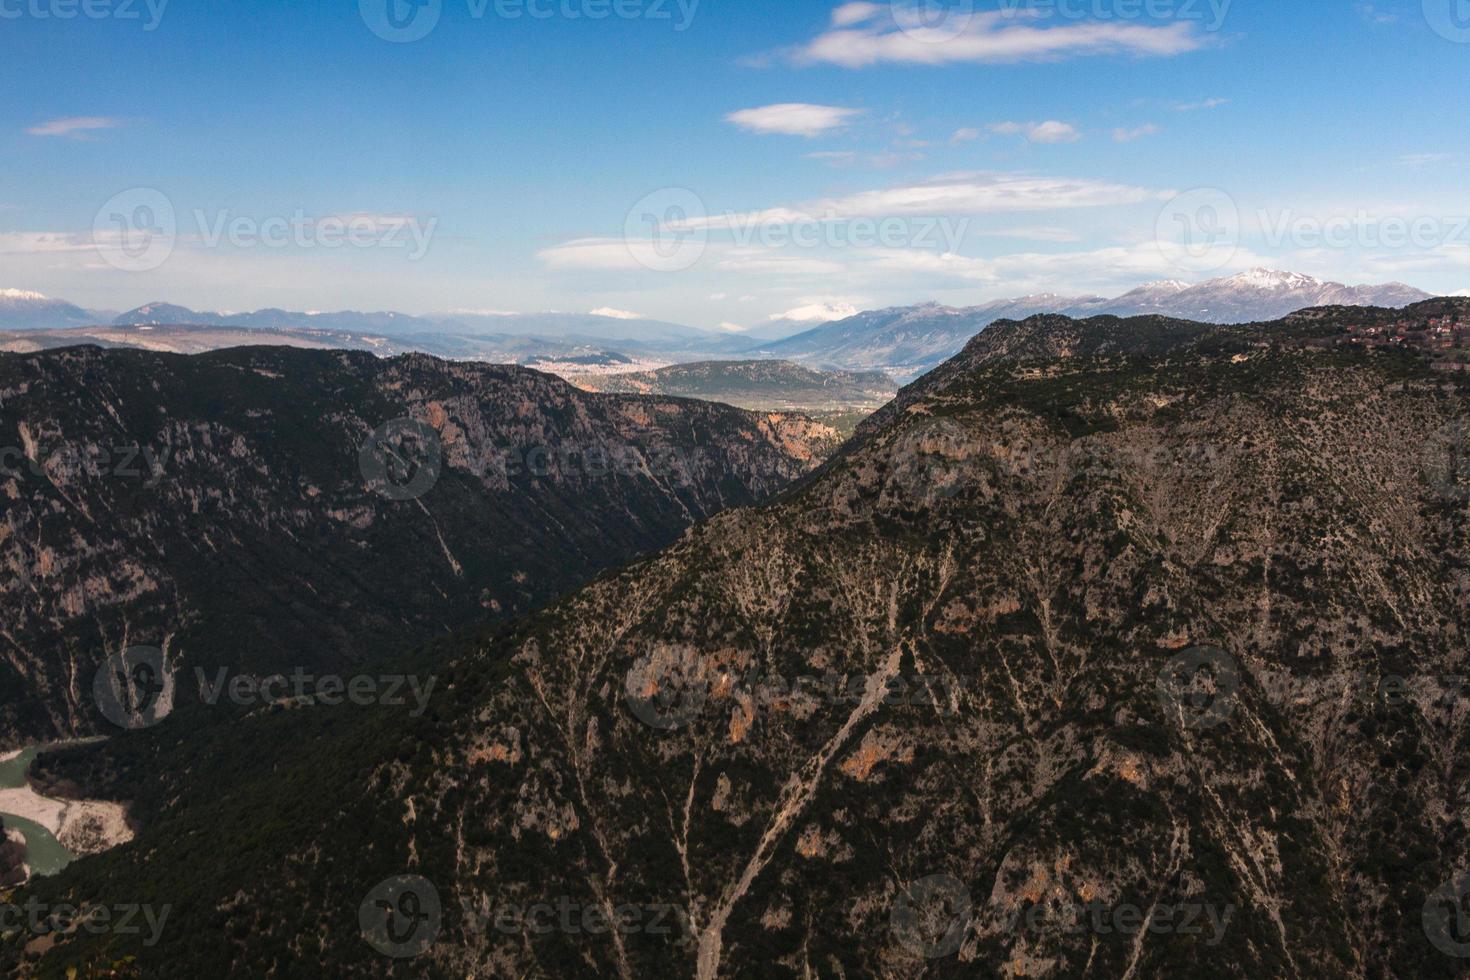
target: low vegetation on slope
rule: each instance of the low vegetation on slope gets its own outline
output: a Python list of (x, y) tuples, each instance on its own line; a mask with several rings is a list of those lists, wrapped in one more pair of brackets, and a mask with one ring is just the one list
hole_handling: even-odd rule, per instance
[(191, 678), (195, 669), (256, 673), (293, 668), (342, 669), (466, 624), (527, 611), (604, 570), (672, 542), (686, 527), (727, 507), (755, 503), (814, 467), (836, 442), (836, 432), (800, 416), (748, 413), (723, 406), (670, 399), (587, 394), (551, 376), (512, 367), (449, 363), (418, 355), (382, 361), (366, 353), (250, 348), (194, 356), (75, 348), (29, 355), (0, 355), (0, 621), (0, 747), (108, 730), (93, 702), (92, 678), (101, 660), (138, 645), (162, 650), (171, 671)]
[[(1100, 325), (1120, 342), (1105, 349), (1046, 351), (1072, 322), (1035, 320), (915, 389), (824, 470), (768, 506), (716, 516), (669, 547), (518, 623), (408, 662), (443, 684), (422, 716), (384, 707), (255, 715), (190, 745), (190, 772), (163, 771), (139, 840), (35, 886), (43, 901), (167, 901), (176, 916), (158, 943), (79, 935), (27, 960), (22, 938), (7, 953), (45, 975), (137, 956), (130, 967), (157, 977), (322, 972), (337, 976), (1300, 976), (1462, 976), (1464, 945), (1445, 911), (1469, 859), (1462, 794), (1470, 759), (1465, 653), (1470, 527), (1464, 376), (1438, 374), (1416, 351), (1312, 346), (1318, 328), (1228, 331)], [(158, 739), (118, 739), (144, 756)]]

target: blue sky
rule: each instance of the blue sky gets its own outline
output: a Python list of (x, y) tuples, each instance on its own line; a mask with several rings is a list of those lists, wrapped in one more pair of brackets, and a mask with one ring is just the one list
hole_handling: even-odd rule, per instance
[[(1470, 141), (1458, 106), (1470, 80), (1470, 4), (1462, 0), (1291, 3), (1232, 0), (938, 0), (840, 4), (784, 0), (420, 0), (192, 0), (0, 0), (0, 155), (0, 287), (36, 290), (92, 307), (122, 309), (161, 299), (205, 309), (621, 310), (713, 328), (748, 329), (793, 310), (805, 315), (933, 299), (958, 304), (1036, 292), (1116, 293), (1153, 278), (1202, 279), (1264, 264), (1352, 282), (1400, 280), (1440, 293), (1470, 289)], [(385, 41), (387, 3), (418, 40)]]

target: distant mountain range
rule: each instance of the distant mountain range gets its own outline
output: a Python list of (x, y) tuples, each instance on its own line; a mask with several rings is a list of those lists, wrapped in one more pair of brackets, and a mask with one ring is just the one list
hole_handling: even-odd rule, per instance
[(639, 343), (675, 344), (708, 339), (717, 341), (721, 336), (687, 326), (628, 315), (557, 313), (500, 313), (465, 311), (415, 316), (394, 312), (296, 312), (273, 308), (241, 313), (202, 312), (166, 303), (153, 303), (123, 314), (113, 321), (114, 325), (168, 325), (183, 324), (238, 327), (248, 329), (304, 329), (350, 331), (374, 331), (401, 334), (438, 333), (505, 336), (510, 335), (566, 339), (577, 338)]
[[(295, 312), (274, 308), (242, 313), (204, 312), (160, 301), (114, 316), (32, 292), (0, 289), (0, 331), (60, 330), (97, 326), (124, 328), (191, 326), (243, 331), (311, 332), (313, 338), (335, 331), (348, 337), (307, 346), (357, 347), (395, 352), (410, 348), (448, 357), (527, 362), (589, 356), (614, 364), (621, 358), (682, 362), (709, 361), (711, 357), (791, 359), (811, 367), (884, 372), (900, 380), (915, 378), (953, 355), (991, 322), (1053, 312), (1076, 317), (1158, 314), (1210, 323), (1262, 322), (1313, 306), (1346, 305), (1400, 308), (1431, 296), (1403, 283), (1353, 287), (1295, 273), (1256, 269), (1194, 285), (1178, 281), (1151, 282), (1115, 298), (1040, 294), (961, 308), (927, 304), (866, 312), (806, 329), (794, 321), (778, 325), (795, 335), (772, 339), (773, 324), (757, 333), (720, 333), (610, 310), (584, 314), (463, 311), (416, 316), (394, 312)], [(170, 350), (155, 337), (145, 346)], [(215, 346), (252, 342), (247, 339), (222, 342)]]
[(759, 411), (816, 411), (873, 410), (889, 401), (896, 393), (896, 384), (883, 372), (816, 371), (787, 361), (757, 360), (679, 364), (648, 372), (567, 376), (573, 383), (587, 390), (611, 393), (646, 394), (696, 398)]
[(882, 370), (903, 379), (919, 376), (957, 353), (972, 338), (990, 324), (1003, 319), (1022, 319), (1047, 312), (1081, 318), (1103, 315), (1126, 316), (1157, 314), (1218, 324), (1268, 321), (1314, 306), (1345, 305), (1400, 308), (1432, 297), (1427, 293), (1401, 283), (1352, 287), (1293, 273), (1256, 269), (1234, 276), (1192, 285), (1174, 280), (1147, 284), (1116, 298), (1045, 294), (1002, 300), (967, 308), (928, 304), (867, 312), (813, 329), (762, 348), (762, 355), (787, 358), (816, 366), (856, 370)]
[(63, 300), (50, 298), (40, 293), (16, 289), (0, 289), (0, 329), (29, 329), (66, 327), (88, 325), (98, 322), (95, 314)]

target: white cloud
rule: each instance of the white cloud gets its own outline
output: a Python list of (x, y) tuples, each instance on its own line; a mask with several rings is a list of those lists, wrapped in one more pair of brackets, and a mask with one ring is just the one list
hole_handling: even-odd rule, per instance
[(964, 13), (957, 9), (934, 24), (918, 9), (894, 2), (887, 13), (876, 3), (853, 3), (838, 7), (827, 30), (795, 53), (798, 61), (836, 64), (853, 69), (884, 63), (935, 65), (958, 63), (1005, 63), (1054, 60), (1085, 55), (1110, 54), (1167, 57), (1198, 50), (1207, 43), (1193, 23), (1183, 21), (1157, 26), (1133, 23), (1088, 21), (1047, 27), (1039, 26), (1034, 12), (1006, 11)]
[(65, 117), (47, 121), (26, 130), (29, 135), (45, 137), (57, 136), (80, 140), (91, 139), (90, 134), (95, 131), (115, 128), (123, 124), (120, 119), (108, 117)]
[(999, 135), (1020, 135), (1030, 142), (1048, 144), (1077, 142), (1083, 137), (1072, 125), (1059, 121), (1049, 120), (1044, 122), (1033, 122), (1021, 123), (1009, 121), (991, 125), (990, 131)]
[(1142, 203), (1157, 195), (1138, 187), (1085, 179), (1053, 178), (1018, 174), (961, 172), (943, 175), (930, 181), (818, 200), (791, 207), (776, 207), (754, 212), (734, 213), (690, 220), (684, 226), (692, 228), (742, 228), (763, 224), (785, 225), (807, 222), (870, 218), (1026, 212)]
[(957, 130), (952, 136), (950, 142), (956, 144), (973, 141), (979, 139), (983, 134), (979, 129), (966, 127)]
[(624, 320), (638, 320), (647, 319), (641, 314), (608, 307), (603, 307), (589, 311), (589, 315)]
[(1114, 130), (1113, 137), (1116, 142), (1124, 143), (1132, 142), (1145, 137), (1157, 134), (1161, 130), (1157, 125), (1150, 123), (1132, 129), (1120, 128)]
[(811, 138), (842, 128), (853, 118), (862, 114), (863, 110), (801, 103), (786, 103), (736, 111), (727, 115), (725, 120), (747, 131), (766, 134), (796, 135)]
[(842, 5), (835, 9), (832, 15), (832, 26), (843, 27), (868, 21), (882, 13), (883, 7), (877, 3), (865, 2), (850, 2)]
[(636, 271), (657, 268), (661, 258), (653, 241), (626, 241), (620, 238), (584, 238), (549, 247), (538, 252), (537, 257), (550, 268), (558, 269)]

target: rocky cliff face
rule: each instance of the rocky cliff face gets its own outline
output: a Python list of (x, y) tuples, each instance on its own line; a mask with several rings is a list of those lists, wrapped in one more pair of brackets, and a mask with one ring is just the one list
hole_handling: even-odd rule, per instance
[[(1287, 323), (1267, 337), (1156, 323), (1118, 350), (1082, 353), (1065, 339), (1091, 326), (1039, 319), (908, 393), (898, 407), (823, 471), (768, 506), (722, 514), (663, 551), (438, 664), (445, 694), (420, 720), (385, 711), (253, 720), (231, 736), (272, 747), (272, 771), (201, 789), (238, 751), (218, 742), (135, 847), (81, 863), (46, 886), (49, 896), (99, 899), (138, 887), (178, 905), (176, 928), (138, 961), (155, 975), (258, 974), (293, 964), (358, 976), (1292, 976), (1463, 976), (1469, 952), (1455, 914), (1466, 855), (1470, 492), (1463, 443), (1468, 391), (1409, 351), (1314, 349)], [(190, 859), (220, 833), (203, 814), (219, 814), (262, 860), (203, 866)], [(44, 962), (55, 970), (135, 948), (114, 941), (65, 945)]]
[(359, 663), (469, 622), (525, 611), (606, 569), (670, 542), (691, 523), (773, 493), (817, 464), (836, 434), (803, 418), (664, 399), (590, 395), (547, 375), (510, 367), (452, 364), (417, 355), (383, 362), (367, 354), (258, 348), (187, 357), (79, 348), (0, 359), (0, 478), (0, 746), (100, 730), (92, 695), (92, 675), (103, 658), (140, 645), (161, 649), (172, 671), (220, 667), (252, 673)]

